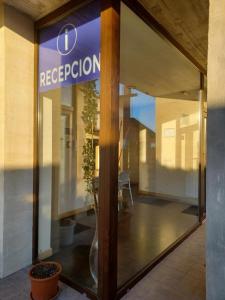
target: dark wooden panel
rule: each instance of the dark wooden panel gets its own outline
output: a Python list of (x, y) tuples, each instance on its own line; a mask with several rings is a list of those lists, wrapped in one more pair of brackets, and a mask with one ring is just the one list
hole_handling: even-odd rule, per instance
[(206, 161), (205, 157), (206, 149), (206, 138), (205, 117), (205, 104), (207, 99), (206, 98), (206, 92), (204, 89), (204, 75), (200, 73), (200, 81), (199, 102), (200, 118), (199, 123), (200, 121), (199, 127), (200, 131), (199, 140), (200, 149), (199, 150), (200, 155), (199, 160), (199, 221), (201, 222), (203, 221), (205, 217), (206, 195)]
[(39, 174), (38, 151), (38, 33), (35, 29), (34, 51), (34, 113), (34, 124), (33, 129), (34, 127), (33, 136), (34, 134), (33, 151), (33, 225), (32, 246), (32, 258), (33, 262), (36, 262), (38, 257), (38, 212), (39, 182)]
[(101, 23), (101, 75), (100, 118), (100, 173), (99, 196), (99, 298), (102, 300), (108, 300), (115, 299), (117, 287), (117, 239), (118, 215), (117, 210), (118, 160), (119, 118), (119, 67), (120, 39), (120, 0), (110, 1), (102, 0)]

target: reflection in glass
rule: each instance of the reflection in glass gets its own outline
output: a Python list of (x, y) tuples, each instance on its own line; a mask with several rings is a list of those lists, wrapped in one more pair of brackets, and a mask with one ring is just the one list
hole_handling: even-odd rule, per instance
[[(61, 263), (63, 276), (71, 282), (97, 292), (97, 247), (93, 257), (93, 247), (97, 224), (97, 197), (98, 189), (93, 189), (93, 182), (99, 173), (99, 139), (100, 123), (99, 119), (100, 109), (99, 99), (100, 45), (100, 10), (99, 1), (89, 1), (85, 6), (81, 5), (69, 15), (45, 28), (41, 29), (40, 35), (39, 58), (39, 112), (40, 116), (39, 139), (39, 220), (38, 253), (39, 259), (53, 260)], [(94, 262), (94, 266), (89, 264)]]
[[(123, 134), (120, 133), (120, 159), (119, 163), (120, 173), (126, 173), (131, 183), (131, 192), (133, 196), (133, 203), (130, 199), (129, 191), (123, 190), (119, 200), (123, 202), (123, 209), (119, 209), (119, 265), (119, 286), (160, 254), (180, 237), (198, 221), (198, 180), (199, 148), (199, 105), (197, 100), (191, 100), (172, 98), (153, 97), (132, 88), (127, 96), (121, 94), (120, 101), (120, 129)], [(132, 252), (127, 250), (132, 248)]]
[(188, 60), (150, 28), (131, 11), (126, 5), (121, 4), (121, 44), (120, 75), (119, 130), (119, 167), (118, 186), (120, 186), (120, 175), (125, 173), (129, 181), (126, 189), (119, 193), (118, 198), (119, 207), (118, 226), (118, 287), (122, 285), (148, 265), (198, 223), (199, 202), (198, 195), (199, 155), (199, 103), (198, 99), (199, 79), (199, 73)]
[[(40, 111), (42, 118), (40, 133), (40, 183), (39, 188), (40, 192), (39, 207), (39, 258), (59, 261), (63, 267), (63, 274), (73, 281), (80, 283), (83, 286), (96, 289), (96, 283), (92, 277), (91, 266), (89, 266), (89, 259), (90, 249), (95, 235), (96, 219), (96, 203), (94, 199), (92, 184), (93, 179), (98, 175), (99, 165), (97, 165), (96, 154), (98, 148), (99, 138), (99, 130), (97, 127), (99, 92), (96, 87), (96, 81), (81, 84), (45, 92), (40, 95)], [(95, 253), (95, 261), (97, 256)]]

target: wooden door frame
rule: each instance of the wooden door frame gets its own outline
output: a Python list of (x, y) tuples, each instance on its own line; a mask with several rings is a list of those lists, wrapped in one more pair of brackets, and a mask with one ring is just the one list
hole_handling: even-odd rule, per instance
[(99, 298), (102, 300), (111, 300), (115, 299), (117, 291), (117, 250), (118, 216), (118, 210), (117, 206), (118, 200), (118, 153), (119, 131), (119, 86), (120, 64), (120, 0), (102, 0), (101, 15), (101, 65), (100, 84), (101, 88), (100, 99), (100, 168), (99, 195), (99, 258)]
[(207, 119), (206, 104), (205, 83), (205, 78), (203, 73), (200, 73), (200, 78), (199, 101), (199, 174), (198, 179), (199, 177), (198, 186), (199, 208), (199, 222), (202, 223), (206, 216), (205, 214), (206, 196), (206, 158), (204, 152), (205, 154), (206, 149), (206, 145), (205, 118), (207, 122)]
[[(101, 121), (100, 140), (100, 171), (99, 204), (100, 208), (99, 219), (99, 272), (98, 299), (103, 300), (111, 300), (115, 299), (117, 291), (117, 206), (118, 156), (118, 138), (119, 92), (119, 85), (120, 27), (120, 0), (101, 0), (101, 46), (101, 72), (100, 77), (101, 87), (100, 106), (101, 104), (100, 117)], [(39, 138), (39, 128), (40, 118), (39, 114), (38, 79), (38, 50), (39, 42), (38, 33), (40, 29), (56, 21), (60, 18), (72, 11), (78, 6), (90, 2), (91, 0), (84, 1), (80, 0), (72, 1), (71, 1), (42, 18), (35, 23), (35, 72), (34, 85), (35, 107), (34, 113), (35, 119), (34, 133), (35, 137), (34, 148), (34, 193), (35, 197), (33, 207), (33, 261), (35, 264), (38, 260), (38, 222), (39, 172), (39, 162), (38, 158), (39, 148), (38, 142)], [(97, 296), (91, 291), (82, 287), (62, 276), (61, 280), (78, 290), (85, 293), (92, 299), (97, 299)]]

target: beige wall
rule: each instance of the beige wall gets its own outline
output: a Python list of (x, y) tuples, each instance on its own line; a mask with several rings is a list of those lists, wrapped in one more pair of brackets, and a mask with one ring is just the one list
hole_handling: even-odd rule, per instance
[(179, 197), (189, 199), (198, 197), (198, 174), (199, 152), (199, 102), (175, 99), (168, 99), (156, 98), (156, 181), (155, 192)]
[(0, 222), (3, 221), (3, 227), (0, 227), (3, 237), (0, 241), (0, 248), (2, 245), (2, 252), (0, 252), (0, 259), (2, 255), (3, 262), (0, 277), (5, 276), (31, 263), (32, 253), (32, 212), (33, 190), (33, 137), (34, 73), (34, 28), (33, 23), (29, 18), (10, 7), (1, 5), (1, 10), (4, 20), (0, 30), (0, 57), (1, 73), (0, 86), (5, 88), (0, 90), (0, 109), (1, 113), (0, 124), (0, 164), (1, 168), (0, 179), (0, 211), (3, 212), (3, 220), (0, 216)]
[(156, 170), (156, 150), (155, 146), (156, 138), (155, 132), (141, 125), (139, 127), (139, 183), (139, 190), (145, 192), (155, 192), (156, 178), (155, 174)]
[(4, 26), (3, 28), (4, 21), (3, 16), (4, 18), (3, 9), (3, 5), (0, 4), (0, 277), (2, 277), (3, 271), (3, 231), (4, 227), (3, 226), (4, 204), (4, 171), (3, 173), (4, 165), (4, 115), (5, 117), (4, 110), (5, 105), (4, 98), (4, 82), (5, 78), (4, 73), (5, 75), (4, 68), (4, 53), (5, 55), (4, 46)]
[[(132, 138), (135, 139), (137, 144), (139, 143), (139, 172), (137, 169), (137, 174), (139, 174), (139, 191), (154, 193), (172, 197), (179, 200), (186, 201), (191, 204), (197, 204), (198, 192), (198, 178), (199, 156), (199, 101), (190, 101), (179, 99), (173, 99), (155, 98), (156, 105), (155, 114), (156, 129), (155, 133), (144, 126), (140, 126), (139, 131), (139, 140), (134, 135), (132, 129)], [(138, 152), (134, 147), (129, 150), (134, 155), (138, 156)], [(133, 159), (131, 164), (135, 164)], [(138, 161), (136, 164), (138, 166)]]

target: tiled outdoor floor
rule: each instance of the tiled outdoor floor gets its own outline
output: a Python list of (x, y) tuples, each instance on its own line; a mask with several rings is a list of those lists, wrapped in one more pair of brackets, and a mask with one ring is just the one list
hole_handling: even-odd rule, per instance
[[(157, 266), (140, 282), (124, 296), (123, 300), (205, 300), (205, 269), (204, 265), (205, 237), (205, 226), (203, 225), (181, 245)], [(3, 280), (0, 280), (0, 300), (24, 300), (29, 299), (29, 282), (27, 274), (27, 269), (20, 271), (9, 277)], [(61, 284), (62, 291), (58, 299), (59, 300), (84, 300), (88, 298), (84, 295), (80, 294), (69, 287)]]
[(122, 299), (124, 300), (191, 300), (205, 300), (205, 225), (203, 225), (185, 241), (173, 252), (158, 265), (141, 281)]

